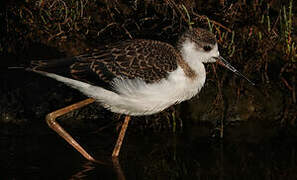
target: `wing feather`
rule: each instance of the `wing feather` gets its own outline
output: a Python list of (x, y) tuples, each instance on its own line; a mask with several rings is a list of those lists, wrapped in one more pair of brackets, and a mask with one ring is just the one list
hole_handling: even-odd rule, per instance
[(90, 71), (98, 76), (102, 80), (107, 83), (110, 83), (115, 77), (121, 78), (134, 79), (136, 78), (141, 79), (148, 83), (151, 83), (159, 81), (163, 78), (167, 77), (169, 72), (174, 71), (177, 67), (177, 59), (175, 59), (180, 57), (175, 55), (178, 54), (175, 48), (169, 44), (157, 41), (147, 40), (131, 40), (115, 44), (107, 45), (103, 48), (96, 51), (88, 55), (77, 56), (78, 61), (74, 63), (71, 67), (71, 72), (74, 76), (78, 77), (83, 71), (88, 72)]

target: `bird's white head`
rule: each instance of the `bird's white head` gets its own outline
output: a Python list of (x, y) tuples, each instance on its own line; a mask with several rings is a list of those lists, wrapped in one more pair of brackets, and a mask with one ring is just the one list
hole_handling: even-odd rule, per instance
[[(215, 35), (212, 33), (206, 30), (199, 28), (194, 28), (186, 31), (180, 38), (177, 45), (178, 48), (184, 56), (186, 56), (185, 60), (188, 61), (199, 61), (203, 63), (214, 62), (218, 61), (217, 60), (220, 56), (218, 49), (217, 41)], [(194, 62), (189, 62), (190, 64)]]
[(194, 68), (196, 66), (202, 63), (211, 63), (216, 62), (221, 65), (227, 68), (233, 72), (249, 81), (250, 83), (255, 84), (252, 82), (243, 75), (238, 71), (228, 62), (221, 56), (220, 55), (218, 48), (217, 40), (214, 34), (206, 30), (199, 28), (193, 28), (188, 30), (180, 37), (180, 38), (177, 44), (177, 47), (181, 53), (184, 59), (188, 64)]

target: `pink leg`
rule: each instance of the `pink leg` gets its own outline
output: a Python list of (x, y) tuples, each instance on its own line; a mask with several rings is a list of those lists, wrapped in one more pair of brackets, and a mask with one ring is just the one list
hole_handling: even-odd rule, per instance
[(94, 161), (94, 158), (90, 155), (73, 139), (70, 134), (69, 134), (57, 123), (56, 118), (74, 110), (78, 109), (87, 105), (94, 102), (95, 100), (91, 98), (84, 100), (74, 104), (61, 109), (60, 109), (48, 114), (46, 117), (46, 121), (49, 127), (55, 131), (71, 145), (78, 151), (87, 159), (91, 161)]
[(113, 159), (114, 157), (118, 157), (120, 150), (125, 134), (126, 130), (128, 126), (128, 124), (131, 118), (128, 114), (125, 118), (124, 122), (121, 129), (120, 133), (113, 151), (112, 155)]

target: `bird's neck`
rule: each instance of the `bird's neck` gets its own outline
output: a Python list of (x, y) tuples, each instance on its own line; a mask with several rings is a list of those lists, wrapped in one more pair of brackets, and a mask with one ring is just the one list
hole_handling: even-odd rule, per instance
[(205, 78), (206, 75), (205, 68), (202, 62), (203, 55), (201, 54), (196, 50), (195, 51), (195, 46), (193, 42), (186, 40), (184, 41), (183, 41), (179, 47), (179, 50), (181, 54), (182, 58), (184, 62), (180, 64), (184, 64), (186, 65), (181, 66), (185, 72), (186, 76), (187, 74), (187, 72), (192, 72), (189, 74), (192, 74), (192, 78)]

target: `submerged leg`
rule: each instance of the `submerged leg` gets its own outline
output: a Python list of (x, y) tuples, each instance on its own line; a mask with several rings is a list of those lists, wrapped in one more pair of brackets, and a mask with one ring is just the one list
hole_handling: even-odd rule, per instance
[(112, 157), (118, 157), (120, 150), (125, 134), (127, 128), (131, 117), (128, 114), (125, 118), (125, 119), (120, 132), (115, 146), (112, 154)]
[(94, 102), (95, 100), (91, 98), (89, 98), (87, 99), (74, 104), (61, 109), (60, 109), (48, 114), (46, 117), (46, 121), (49, 127), (55, 131), (71, 145), (78, 151), (87, 159), (91, 161), (94, 161), (94, 158), (85, 151), (62, 127), (57, 123), (56, 118), (74, 110), (78, 109), (89, 104)]

